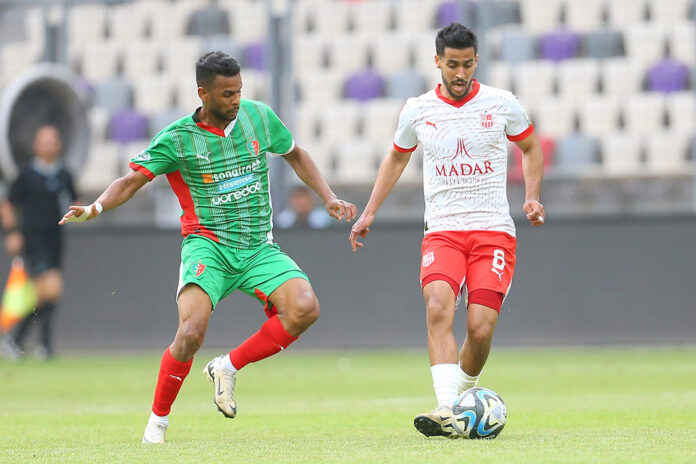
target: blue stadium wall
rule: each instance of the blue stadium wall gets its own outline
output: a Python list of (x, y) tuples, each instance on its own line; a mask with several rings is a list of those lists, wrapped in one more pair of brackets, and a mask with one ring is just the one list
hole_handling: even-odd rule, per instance
[[(696, 218), (560, 221), (551, 220), (540, 230), (523, 224), (518, 227), (518, 263), (511, 291), (502, 310), (495, 341), (497, 346), (683, 343), (696, 343)], [(56, 342), (58, 349), (127, 349), (162, 348), (171, 341), (177, 326), (177, 313), (174, 299), (178, 276), (180, 236), (172, 231), (124, 228), (108, 230), (77, 226), (68, 230), (65, 264), (66, 291), (56, 319)], [(353, 255), (348, 246), (346, 226), (320, 231), (276, 231), (276, 239), (309, 275), (323, 310), (319, 321), (297, 342), (300, 347), (425, 347), (426, 341), (424, 306), (418, 280), (421, 232), (420, 224), (378, 225), (374, 227), (365, 248)], [(261, 304), (238, 292), (220, 303), (212, 316), (204, 348), (232, 347), (257, 330), (265, 319)], [(454, 323), (459, 342), (465, 334), (465, 312), (460, 308)], [(6, 256), (2, 257), (4, 276), (10, 263)]]

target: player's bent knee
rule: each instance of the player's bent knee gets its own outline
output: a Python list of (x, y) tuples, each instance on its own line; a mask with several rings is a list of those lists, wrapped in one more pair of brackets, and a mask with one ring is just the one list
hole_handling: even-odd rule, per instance
[(490, 343), (493, 336), (494, 326), (486, 324), (482, 324), (475, 327), (469, 327), (467, 331), (467, 336), (472, 343), (479, 345), (484, 345)]
[(206, 328), (204, 324), (193, 322), (195, 321), (188, 321), (181, 324), (177, 333), (177, 341), (188, 351), (197, 351), (203, 343), (205, 336)]
[(315, 322), (318, 318), (320, 313), (320, 307), (317, 299), (312, 294), (311, 298), (307, 298), (298, 303), (297, 312), (298, 319), (306, 325), (310, 325)]
[(467, 336), (471, 342), (478, 344), (488, 344), (492, 339), (496, 324), (496, 319), (486, 317), (478, 313), (482, 317), (470, 317), (467, 323)]
[(449, 322), (452, 317), (450, 313), (451, 309), (443, 302), (437, 299), (433, 298), (426, 301), (426, 316), (428, 325), (431, 326)]
[(308, 327), (318, 319), (320, 312), (320, 308), (317, 298), (312, 294), (307, 294), (299, 297), (295, 300), (287, 312), (287, 316), (297, 325), (304, 327)]

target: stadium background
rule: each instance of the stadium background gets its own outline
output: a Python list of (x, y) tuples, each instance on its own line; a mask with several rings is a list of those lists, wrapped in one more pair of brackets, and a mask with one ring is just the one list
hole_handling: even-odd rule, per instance
[[(694, 343), (694, 278), (696, 213), (696, 65), (695, 4), (690, 0), (495, 0), (486, 1), (386, 0), (308, 0), (291, 2), (258, 0), (24, 1), (0, 0), (0, 164), (5, 183), (27, 156), (26, 143), (37, 122), (55, 121), (68, 141), (65, 155), (77, 174), (83, 199), (92, 200), (110, 181), (126, 172), (128, 158), (142, 150), (161, 127), (197, 107), (193, 62), (206, 50), (223, 49), (241, 60), (245, 96), (270, 102), (292, 130), (299, 144), (307, 147), (336, 191), (363, 209), (380, 160), (388, 149), (403, 100), (429, 89), (440, 79), (433, 62), (435, 30), (455, 20), (474, 27), (480, 38), (478, 80), (514, 91), (528, 109), (547, 156), (542, 197), (550, 220), (541, 230), (533, 230), (520, 219), (523, 192), (519, 152), (510, 147), (509, 196), (520, 239), (518, 269), (495, 341), (501, 344)], [(57, 348), (157, 348), (168, 342), (176, 326), (174, 295), (178, 266), (178, 206), (165, 181), (158, 179), (123, 207), (81, 227), (70, 227), (65, 271), (66, 291), (57, 321)], [(348, 249), (346, 224), (321, 231), (277, 231), (278, 242), (307, 270), (322, 302), (323, 316), (300, 342), (300, 346), (425, 346), (424, 311), (417, 279), (423, 205), (418, 152), (381, 212), (364, 251), (354, 256)], [(259, 306), (241, 294), (221, 303), (212, 320), (206, 347), (235, 344), (259, 325), (263, 316)], [(295, 180), (282, 161), (272, 164), (274, 206), (278, 212)], [(72, 106), (64, 112), (57, 94), (73, 94), (87, 118)], [(4, 278), (10, 263), (3, 251), (1, 264)], [(47, 61), (61, 66), (36, 68)]]

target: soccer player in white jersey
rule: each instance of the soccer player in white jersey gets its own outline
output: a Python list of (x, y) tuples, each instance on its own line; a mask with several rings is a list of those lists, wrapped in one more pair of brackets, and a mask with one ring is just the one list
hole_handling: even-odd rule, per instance
[[(368, 204), (351, 231), (350, 240), (354, 252), (363, 245), (358, 240), (369, 232), (377, 211), (394, 186), (419, 143), (423, 144), (424, 156), (425, 236), (423, 240), (420, 278), (426, 306), (429, 353), (434, 390), (439, 406), (431, 412), (420, 414), (414, 420), (415, 427), (426, 436), (454, 436), (451, 406), (459, 393), (476, 385), (487, 358), (501, 306), (511, 283), (515, 262), (515, 227), (510, 215), (506, 195), (507, 144), (510, 139), (522, 149), (526, 194), (523, 209), (532, 226), (542, 226), (545, 216), (543, 205), (539, 202), (543, 171), (543, 155), (532, 125), (517, 98), (509, 92), (481, 84), (473, 78), (478, 61), (476, 36), (468, 27), (454, 23), (438, 31), (436, 39), (435, 66), (441, 70), (442, 82), (433, 90), (407, 101), (401, 113), (392, 148), (382, 163)], [(466, 338), (460, 352), (453, 331), (455, 310), (464, 290), (468, 301)]]

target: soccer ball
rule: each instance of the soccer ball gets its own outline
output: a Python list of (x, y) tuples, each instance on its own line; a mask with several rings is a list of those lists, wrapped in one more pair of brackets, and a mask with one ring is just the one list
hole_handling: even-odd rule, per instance
[(486, 388), (476, 387), (465, 391), (456, 399), (452, 407), (453, 419), (453, 427), (459, 437), (473, 439), (492, 439), (497, 437), (505, 426), (507, 413), (505, 404), (498, 394), (492, 390)]

